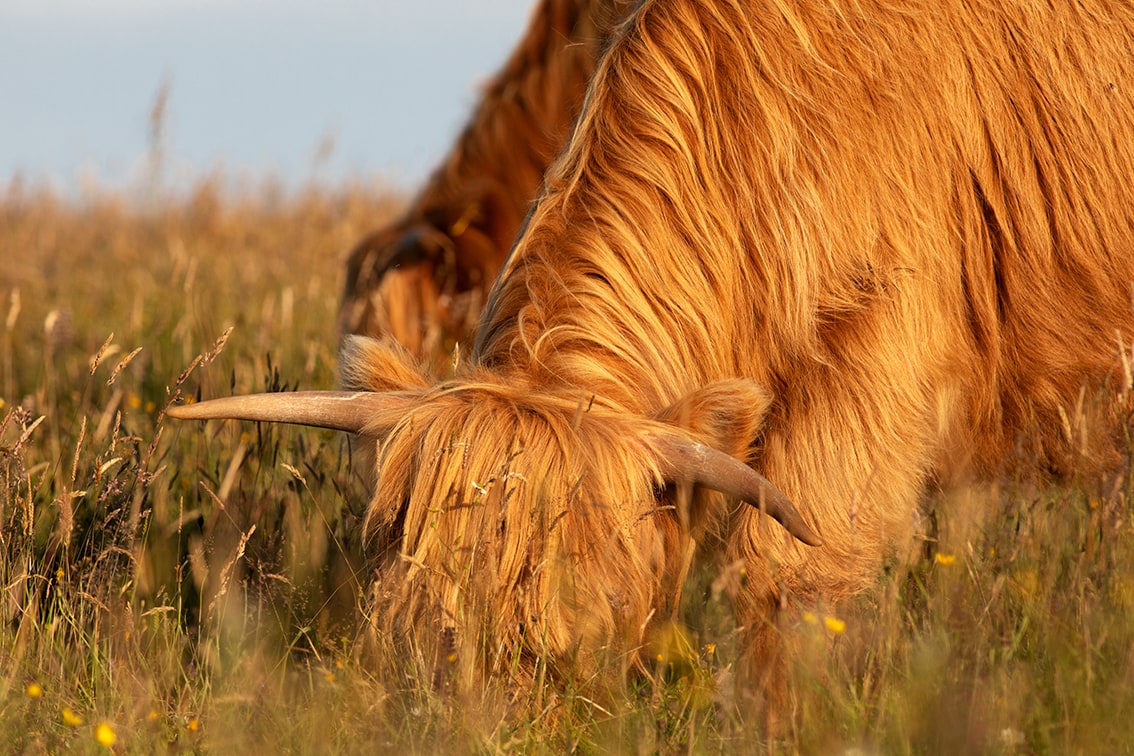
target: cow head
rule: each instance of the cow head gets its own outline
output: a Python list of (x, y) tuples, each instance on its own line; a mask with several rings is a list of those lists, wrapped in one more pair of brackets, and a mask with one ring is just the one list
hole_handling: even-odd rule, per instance
[(364, 238), (349, 254), (339, 327), (341, 334), (390, 335), (408, 348), (417, 358), (449, 352), (454, 344), (465, 341), (475, 327), (487, 293), (504, 258), (520, 220), (517, 209), (497, 192), (486, 186), (474, 186), (459, 197), (447, 197), (429, 207), (416, 208), (399, 221)]
[(396, 555), (385, 568), (396, 578), (388, 584), (385, 618), (395, 629), (449, 639), (460, 662), (470, 667), (461, 680), (477, 680), (476, 671), (514, 669), (517, 658), (563, 661), (574, 669), (596, 664), (604, 651), (615, 668), (632, 662), (652, 618), (660, 617), (679, 591), (696, 529), (708, 516), (715, 490), (759, 508), (805, 544), (820, 543), (781, 491), (733, 455), (744, 456), (768, 406), (767, 396), (749, 381), (730, 381), (694, 392), (655, 417), (635, 417), (579, 392), (538, 390), (473, 365), (461, 370), (453, 381), (429, 386), (401, 346), (358, 337), (348, 339), (342, 363), (344, 384), (353, 391), (272, 394), (214, 400), (170, 409), (174, 418), (234, 418), (302, 423), (359, 433), (373, 458), (374, 492), (366, 520), (366, 533)]

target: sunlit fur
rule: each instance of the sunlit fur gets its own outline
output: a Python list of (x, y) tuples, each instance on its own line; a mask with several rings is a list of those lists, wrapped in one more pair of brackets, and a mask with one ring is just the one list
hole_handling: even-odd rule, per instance
[[(742, 562), (750, 578), (736, 605), (756, 647), (766, 647), (774, 607), (797, 600), (837, 600), (869, 586), (885, 556), (909, 535), (926, 490), (971, 474), (992, 475), (1013, 462), (1020, 442), (1050, 472), (1106, 460), (1109, 438), (1066, 434), (1063, 418), (1115, 377), (1119, 339), (1134, 335), (1130, 303), (1133, 269), (1134, 17), (1122, 3), (959, 2), (657, 0), (643, 5), (601, 62), (567, 152), (549, 171), (541, 198), (491, 295), (474, 351), (449, 384), (427, 388), (397, 348), (356, 340), (344, 356), (350, 386), (402, 392), (408, 409), (375, 420), (378, 480), (368, 527), (400, 551), (404, 580), (388, 614), (405, 626), (454, 632), (466, 657), (474, 644), (496, 661), (530, 648), (585, 668), (599, 648), (634, 650), (652, 619), (667, 612), (699, 525), (722, 533), (724, 562)], [(666, 507), (677, 499), (656, 495), (658, 473), (649, 434), (670, 423), (749, 461), (788, 494), (826, 542), (819, 548), (802, 547), (747, 506)]]
[(398, 221), (363, 238), (350, 254), (340, 321), (341, 332), (393, 336), (418, 355), (429, 355), (468, 337), (481, 313), (485, 297), (538, 190), (544, 170), (565, 145), (597, 61), (615, 23), (627, 14), (630, 0), (542, 0), (534, 10), (530, 25), (504, 66), (488, 84), (470, 120), (445, 159)]

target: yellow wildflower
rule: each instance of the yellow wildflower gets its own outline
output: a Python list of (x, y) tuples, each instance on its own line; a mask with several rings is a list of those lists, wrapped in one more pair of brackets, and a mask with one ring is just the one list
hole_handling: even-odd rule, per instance
[(824, 616), (824, 624), (829, 631), (837, 635), (843, 633), (846, 628), (846, 622), (832, 616)]
[(77, 727), (81, 725), (83, 721), (81, 717), (74, 712), (68, 707), (64, 707), (62, 710), (62, 720), (63, 724), (69, 727)]
[(956, 559), (955, 555), (949, 554), (935, 553), (935, 562), (940, 565), (945, 566), (949, 566), (954, 564)]
[(43, 690), (40, 684), (33, 682), (26, 686), (25, 693), (28, 698), (37, 699), (43, 695)]
[(107, 748), (112, 748), (117, 741), (116, 733), (110, 725), (104, 722), (99, 724), (95, 732), (96, 739), (101, 745)]
[(198, 719), (194, 718), (188, 721), (186, 726), (189, 731), (194, 732), (198, 732), (200, 725)]
[(808, 624), (817, 625), (818, 623), (818, 618), (816, 614), (810, 611), (804, 611), (802, 616), (803, 621)]

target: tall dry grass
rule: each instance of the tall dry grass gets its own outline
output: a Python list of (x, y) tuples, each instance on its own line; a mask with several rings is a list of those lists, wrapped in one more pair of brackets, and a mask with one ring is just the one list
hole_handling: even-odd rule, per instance
[(1092, 753), (1134, 751), (1134, 566), (1130, 476), (1086, 477), (1059, 488), (1011, 478), (927, 500), (935, 526), (922, 558), (889, 564), (872, 591), (851, 603), (802, 611), (784, 629), (791, 652), (792, 707), (782, 732), (768, 733), (746, 715), (745, 691), (731, 684), (737, 635), (722, 586), (730, 577), (705, 568), (692, 576), (682, 614), (658, 633), (652, 653), (658, 664), (613, 700), (595, 700), (585, 684), (545, 686), (508, 704), (506, 689), (462, 700), (411, 638), (391, 638), (369, 622), (366, 605), (373, 574), (357, 530), (365, 494), (352, 472), (346, 439), (331, 433), (239, 423), (172, 424), (162, 418), (174, 396), (333, 386), (341, 253), (396, 208), (396, 199), (360, 187), (288, 194), (270, 189), (229, 197), (214, 178), (183, 198), (128, 199), (101, 191), (69, 204), (41, 191), (10, 187), (0, 198), (0, 429), (0, 746), (10, 752), (204, 750), (221, 752), (560, 751)]

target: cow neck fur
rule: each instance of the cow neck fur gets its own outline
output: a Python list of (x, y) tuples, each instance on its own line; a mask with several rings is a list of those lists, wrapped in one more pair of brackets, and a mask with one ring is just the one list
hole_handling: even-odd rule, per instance
[[(1129, 78), (1131, 9), (1109, 5), (933, 2), (918, 3), (653, 2), (642, 8), (598, 73), (574, 140), (547, 178), (545, 193), (509, 261), (482, 324), (475, 359), (543, 387), (567, 385), (595, 392), (628, 409), (648, 413), (713, 380), (742, 374), (780, 391), (816, 383), (815, 374), (853, 372), (872, 385), (890, 375), (912, 389), (942, 393), (908, 400), (945, 404), (926, 414), (962, 418), (984, 441), (979, 456), (988, 464), (1036, 417), (1047, 420), (1078, 393), (1083, 376), (1100, 376), (1113, 367), (1115, 329), (1130, 329), (1131, 203), (1121, 202), (1132, 174)], [(930, 434), (958, 440), (958, 432), (942, 426)], [(862, 354), (880, 364), (852, 364)]]

